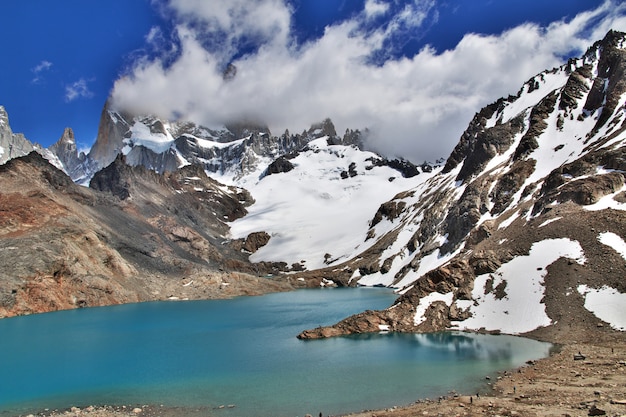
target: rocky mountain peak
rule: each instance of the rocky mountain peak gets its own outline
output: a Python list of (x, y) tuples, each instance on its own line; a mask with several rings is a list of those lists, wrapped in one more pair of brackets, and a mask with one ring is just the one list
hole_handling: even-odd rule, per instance
[(76, 144), (74, 133), (71, 127), (66, 127), (60, 139), (60, 141), (62, 141), (69, 144)]
[(8, 115), (4, 106), (0, 105), (0, 127), (3, 126), (8, 125)]
[(312, 124), (310, 128), (307, 133), (315, 138), (324, 137), (322, 136), (327, 136), (331, 138), (337, 137), (337, 133), (334, 124), (330, 118), (326, 118), (321, 122)]
[(49, 147), (48, 151), (52, 153), (57, 158), (61, 165), (61, 167), (72, 179), (79, 180), (84, 178), (88, 169), (87, 165), (89, 161), (83, 152), (78, 152), (75, 138), (73, 130), (67, 126), (58, 141)]
[(6, 110), (3, 106), (0, 106), (0, 164), (2, 164), (13, 158), (14, 158), (26, 155), (35, 149), (34, 148), (33, 144), (20, 133), (16, 134), (11, 130), (8, 114)]
[(124, 145), (123, 140), (130, 126), (124, 116), (111, 108), (110, 101), (107, 101), (101, 113), (97, 137), (96, 140), (89, 153), (90, 160), (97, 161), (97, 166), (100, 168), (107, 166), (114, 160), (121, 151)]

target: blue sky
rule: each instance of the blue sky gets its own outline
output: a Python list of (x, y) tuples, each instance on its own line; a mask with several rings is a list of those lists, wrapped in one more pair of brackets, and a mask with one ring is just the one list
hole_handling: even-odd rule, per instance
[[(345, 128), (370, 128), (373, 146), (381, 151), (419, 161), (448, 155), (473, 114), (486, 104), (518, 90), (522, 83), (533, 75), (577, 55), (611, 28), (626, 31), (626, 6), (619, 1), (567, 0), (214, 0), (59, 0), (3, 0), (0, 40), (4, 57), (0, 66), (0, 104), (6, 107), (13, 130), (46, 147), (58, 140), (65, 127), (73, 127), (79, 146), (87, 149), (95, 139), (101, 110), (109, 95), (116, 106), (133, 111), (187, 119), (213, 127), (242, 117), (266, 122), (276, 135), (286, 128), (297, 132), (324, 118), (331, 117), (341, 133)], [(220, 74), (230, 62), (239, 69), (234, 80), (225, 81)]]

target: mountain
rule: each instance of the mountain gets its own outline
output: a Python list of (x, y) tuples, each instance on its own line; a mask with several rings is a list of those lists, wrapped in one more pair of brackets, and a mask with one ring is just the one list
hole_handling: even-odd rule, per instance
[[(136, 115), (114, 109), (108, 101), (102, 111), (96, 141), (87, 155), (78, 155), (71, 130), (67, 130), (57, 143), (47, 150), (60, 161), (60, 166), (74, 181), (85, 185), (96, 172), (110, 164), (121, 153), (129, 165), (142, 166), (159, 173), (175, 171), (181, 167), (194, 164), (201, 166), (213, 177), (225, 183), (242, 185), (251, 175), (259, 175), (276, 160), (303, 149), (310, 141), (325, 137), (333, 145), (354, 146), (363, 150), (366, 132), (347, 129), (342, 138), (338, 135), (331, 120), (326, 119), (296, 134), (286, 131), (280, 136), (273, 135), (265, 125), (248, 121), (241, 121), (215, 128), (210, 128), (186, 121), (171, 121), (152, 115)], [(402, 172), (402, 176), (415, 176), (421, 171), (410, 162), (398, 158), (384, 163)]]
[(523, 334), (554, 341), (582, 340), (611, 335), (613, 330), (626, 330), (626, 281), (626, 184), (626, 34), (611, 31), (578, 59), (537, 75), (526, 82), (516, 95), (500, 99), (476, 114), (440, 172), (382, 204), (370, 222), (368, 237), (377, 243), (348, 261), (331, 265), (334, 271), (343, 271), (344, 278), (366, 285), (385, 285), (397, 287), (401, 295), (390, 309), (356, 315), (332, 326), (303, 332), (301, 338), (315, 338), (356, 332), (385, 331), (436, 331), (450, 328)]
[(220, 298), (294, 289), (284, 281), (258, 277), (276, 272), (276, 266), (269, 263), (251, 264), (243, 248), (253, 252), (261, 243), (252, 240), (233, 240), (228, 237), (228, 222), (246, 214), (246, 206), (252, 202), (246, 190), (220, 184), (206, 176), (203, 170), (192, 166), (161, 175), (140, 167), (131, 167), (120, 157), (93, 177), (90, 188), (78, 185), (35, 151), (25, 156), (12, 159), (0, 167), (0, 265), (0, 317), (71, 308), (170, 298)]
[[(39, 152), (71, 178), (32, 153), (0, 166), (3, 219), (0, 257), (14, 274), (1, 281), (0, 305), (5, 315), (97, 304), (175, 297), (201, 298), (311, 286), (386, 286), (396, 288), (401, 297), (387, 310), (365, 312), (333, 325), (303, 332), (300, 337), (313, 338), (360, 332), (460, 329), (523, 334), (555, 342), (613, 336), (625, 328), (626, 210), (626, 34), (611, 31), (579, 58), (530, 78), (516, 94), (498, 100), (477, 112), (444, 164), (416, 166), (404, 160), (389, 160), (364, 149), (367, 131), (349, 130), (340, 138), (329, 118), (298, 134), (273, 135), (264, 125), (245, 121), (213, 129), (182, 121), (168, 121), (153, 115), (131, 115), (104, 105), (97, 141), (87, 155), (78, 154), (71, 132), (66, 130), (57, 145)], [(4, 137), (13, 137), (6, 121)]]
[(332, 122), (328, 119), (299, 134), (292, 135), (287, 131), (280, 136), (273, 136), (267, 127), (261, 124), (243, 121), (216, 128), (209, 128), (185, 121), (170, 121), (151, 115), (134, 115), (113, 109), (108, 101), (102, 111), (97, 138), (84, 163), (82, 171), (77, 174), (67, 173), (76, 181), (81, 182), (80, 176), (85, 172), (85, 177), (89, 177), (112, 162), (119, 154), (123, 154), (127, 163), (134, 166), (142, 166), (157, 172), (169, 172), (190, 164), (200, 165), (208, 172), (228, 183), (235, 183), (242, 177), (265, 167), (278, 157), (300, 150), (311, 140), (326, 136), (336, 143), (361, 144), (361, 133), (357, 131), (347, 131), (343, 139), (338, 137)]
[[(305, 148), (274, 161), (264, 172), (252, 174), (241, 179), (241, 183), (249, 190), (256, 203), (248, 208), (249, 214), (230, 224), (232, 237), (243, 238), (251, 232), (264, 231), (271, 236), (269, 243), (250, 257), (251, 261), (283, 261), (289, 264), (299, 264), (303, 270), (315, 271), (328, 265), (334, 265), (356, 256), (376, 241), (367, 238), (369, 220), (380, 204), (434, 174), (430, 167), (415, 167), (409, 172), (401, 171), (396, 165), (374, 153), (360, 150), (355, 146), (336, 145), (327, 135), (309, 142)], [(347, 283), (330, 273), (328, 278), (343, 286)]]
[(7, 112), (3, 106), (0, 106), (0, 165), (13, 158), (25, 155), (34, 150), (33, 144), (25, 138), (23, 134), (14, 134), (11, 129)]
[[(293, 216), (307, 211), (293, 193), (264, 193), (265, 187), (281, 182), (280, 175), (293, 170), (290, 175), (300, 185), (322, 189), (328, 181), (342, 184), (333, 193), (320, 193), (318, 199), (331, 227), (338, 218), (359, 219), (366, 224), (369, 211), (408, 185), (404, 180), (431, 168), (425, 165), (419, 168), (406, 161), (385, 159), (373, 153), (360, 151), (361, 132), (348, 130), (343, 139), (338, 136), (331, 121), (327, 119), (298, 134), (275, 137), (264, 127), (247, 123), (234, 124), (220, 130), (211, 130), (191, 123), (163, 121), (154, 116), (131, 116), (110, 110), (106, 105), (102, 115), (98, 138), (88, 155), (78, 152), (72, 130), (67, 128), (57, 143), (46, 149), (33, 145), (34, 152), (10, 160), (0, 167), (0, 182), (4, 191), (2, 209), (6, 221), (0, 226), (1, 246), (11, 249), (0, 253), (7, 274), (0, 282), (0, 316), (95, 305), (168, 298), (211, 298), (333, 284), (322, 277), (281, 276), (328, 263), (329, 259), (315, 252), (308, 265), (300, 255), (288, 264), (283, 257), (257, 261), (254, 254), (269, 243), (282, 242), (273, 229), (231, 232), (232, 223), (244, 216), (256, 197), (255, 210), (278, 195), (290, 205), (282, 207)], [(345, 210), (356, 190), (362, 197), (364, 206), (350, 214)], [(322, 213), (309, 213), (308, 226), (318, 238), (324, 229), (316, 227)], [(371, 185), (394, 181), (394, 186), (376, 196), (371, 195)], [(255, 195), (236, 185), (223, 185), (207, 174), (229, 183), (249, 186)], [(337, 243), (324, 240), (326, 252)], [(309, 175), (315, 167), (320, 174)]]

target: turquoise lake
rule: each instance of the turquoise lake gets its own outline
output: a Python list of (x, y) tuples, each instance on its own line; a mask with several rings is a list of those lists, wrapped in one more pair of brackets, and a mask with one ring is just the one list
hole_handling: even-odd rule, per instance
[[(24, 414), (40, 410), (92, 405), (163, 405), (201, 411), (201, 415), (220, 416), (290, 416), (339, 414), (406, 404), (421, 398), (436, 398), (452, 390), (474, 394), (488, 389), (486, 376), (522, 365), (527, 361), (548, 356), (552, 345), (523, 338), (469, 334), (455, 332), (417, 335), (409, 334), (375, 334), (306, 341), (295, 338), (300, 331), (322, 325), (332, 324), (349, 315), (369, 309), (387, 308), (396, 297), (391, 290), (376, 288), (306, 290), (227, 300), (156, 302), (66, 311), (0, 320), (0, 416)], [(219, 409), (220, 405), (236, 407)]]

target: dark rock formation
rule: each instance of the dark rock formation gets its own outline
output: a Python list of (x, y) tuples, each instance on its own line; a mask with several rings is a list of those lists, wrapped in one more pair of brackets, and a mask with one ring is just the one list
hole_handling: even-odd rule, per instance
[(371, 222), (370, 227), (373, 227), (385, 218), (392, 221), (398, 217), (402, 213), (406, 206), (406, 203), (403, 201), (395, 201), (394, 200), (384, 203), (380, 206)]
[(101, 114), (97, 137), (88, 155), (90, 159), (96, 161), (98, 166), (102, 168), (113, 162), (124, 146), (123, 141), (125, 135), (130, 127), (127, 119), (129, 117), (110, 109), (110, 103), (108, 100), (103, 109)]
[(120, 154), (111, 164), (98, 172), (94, 176), (91, 180), (89, 186), (96, 190), (109, 192), (122, 200), (126, 199), (130, 197), (130, 184), (127, 179), (132, 168), (126, 164), (124, 156)]
[[(373, 164), (365, 169), (371, 169), (376, 166), (378, 167), (383, 166), (388, 166), (396, 170), (405, 178), (411, 178), (415, 176), (420, 174), (419, 168), (411, 162), (401, 159), (395, 159), (389, 160), (385, 158), (375, 158), (374, 157), (366, 159)], [(427, 172), (432, 171), (432, 166), (426, 163), (421, 165), (422, 171)]]
[(531, 110), (529, 126), (515, 151), (514, 158), (516, 160), (526, 156), (539, 147), (537, 140), (537, 137), (548, 127), (546, 120), (551, 113), (555, 110), (555, 106), (558, 96), (556, 92), (553, 92), (542, 99), (538, 105)]
[(288, 172), (294, 169), (294, 165), (285, 157), (281, 156), (269, 165), (266, 171), (266, 175), (269, 175)]

